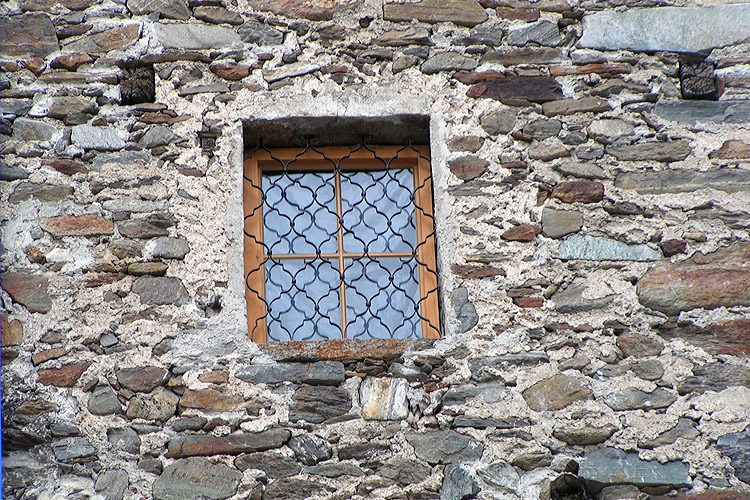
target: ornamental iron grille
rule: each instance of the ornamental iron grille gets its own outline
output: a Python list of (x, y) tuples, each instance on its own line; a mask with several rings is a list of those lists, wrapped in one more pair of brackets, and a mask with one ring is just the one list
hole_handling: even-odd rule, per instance
[(438, 338), (440, 330), (437, 267), (432, 185), (428, 146), (371, 146), (363, 144), (352, 147), (270, 149), (260, 146), (245, 154), (243, 182), (245, 278), (248, 326), (252, 339), (257, 342), (288, 341), (294, 340)]

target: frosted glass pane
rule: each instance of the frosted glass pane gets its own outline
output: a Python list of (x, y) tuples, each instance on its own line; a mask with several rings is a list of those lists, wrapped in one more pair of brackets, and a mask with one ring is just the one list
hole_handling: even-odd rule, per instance
[(302, 173), (264, 174), (262, 180), (265, 199), (263, 210), (264, 220), (264, 240), (271, 254), (314, 254), (319, 250), (323, 253), (335, 252), (337, 248), (338, 219), (336, 213), (334, 172), (328, 173)]
[(340, 276), (337, 260), (308, 260), (287, 259), (275, 261), (271, 260), (266, 262), (266, 297), (268, 312), (268, 341), (309, 340), (323, 340), (341, 337), (340, 300), (339, 296)]
[(419, 309), (419, 293), (417, 264), (414, 258), (383, 258), (377, 260), (363, 258), (359, 259), (345, 259), (345, 281), (347, 320), (347, 337), (354, 339), (381, 338), (417, 338), (421, 337), (420, 320), (417, 313)]

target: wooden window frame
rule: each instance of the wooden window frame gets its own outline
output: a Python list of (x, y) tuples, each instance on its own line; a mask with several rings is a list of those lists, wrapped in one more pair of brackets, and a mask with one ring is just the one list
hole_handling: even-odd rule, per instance
[[(369, 146), (365, 147), (340, 147), (257, 149), (251, 152), (246, 152), (243, 164), (244, 270), (248, 329), (250, 337), (255, 343), (266, 344), (267, 338), (266, 305), (265, 300), (265, 250), (262, 243), (264, 227), (263, 212), (262, 173), (268, 171), (316, 171), (336, 171), (336, 185), (337, 214), (341, 214), (340, 178), (331, 160), (337, 162), (339, 171), (355, 171), (378, 170), (383, 168), (383, 159), (387, 159), (388, 168), (411, 168), (414, 175), (415, 220), (417, 241), (416, 250), (420, 298), (421, 338), (435, 339), (440, 338), (439, 290), (438, 283), (432, 180), (428, 146)], [(338, 259), (341, 271), (344, 258), (350, 258), (355, 254), (345, 254), (341, 246), (343, 229), (338, 227), (338, 252), (334, 254), (320, 254), (327, 258)], [(342, 316), (345, 320), (345, 304), (344, 284), (342, 279), (340, 293)], [(342, 322), (342, 338), (346, 340), (346, 323)], [(297, 254), (290, 254), (289, 258), (304, 258)], [(385, 252), (391, 257), (399, 256), (394, 252)]]

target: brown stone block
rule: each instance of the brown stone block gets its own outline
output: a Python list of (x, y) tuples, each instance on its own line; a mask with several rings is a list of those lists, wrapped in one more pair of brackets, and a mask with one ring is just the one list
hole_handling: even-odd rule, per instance
[(88, 35), (65, 46), (64, 50), (72, 52), (97, 53), (105, 53), (117, 49), (121, 49), (133, 43), (139, 38), (141, 25), (137, 23), (133, 23), (109, 29), (102, 32)]
[(697, 308), (712, 309), (719, 307), (750, 306), (750, 242), (737, 242), (730, 246), (706, 255), (697, 253), (686, 260), (678, 263), (661, 262), (652, 267), (638, 283), (637, 292), (640, 303), (646, 307), (671, 315)]
[(573, 203), (577, 202), (586, 203), (594, 203), (602, 200), (604, 193), (604, 187), (602, 183), (593, 181), (571, 181), (558, 184), (552, 191), (551, 197), (561, 200), (564, 203)]
[(660, 330), (659, 335), (667, 339), (680, 338), (712, 354), (726, 354), (740, 356), (750, 356), (750, 319), (725, 320), (702, 328), (694, 326), (680, 326), (673, 328)]
[(231, 62), (221, 61), (210, 65), (210, 70), (215, 74), (221, 78), (232, 81), (239, 80), (249, 75), (250, 71), (250, 67), (247, 65)]
[(10, 346), (21, 345), (23, 340), (23, 324), (18, 320), (9, 321), (7, 314), (2, 314), (0, 321), (0, 330), (2, 337), (2, 347)]
[(750, 159), (750, 144), (739, 140), (729, 140), (724, 142), (721, 148), (709, 154), (709, 158), (714, 159)]
[(498, 276), (506, 276), (505, 270), (489, 265), (478, 266), (470, 265), (463, 265), (455, 264), (451, 266), (451, 271), (458, 276), (462, 278), (484, 278)]
[(39, 370), (38, 374), (37, 383), (48, 385), (52, 385), (60, 387), (72, 387), (92, 363), (75, 363), (64, 365), (60, 368), (50, 369), (45, 369)]
[(53, 348), (40, 351), (32, 355), (32, 362), (34, 365), (38, 365), (50, 360), (59, 358), (65, 355), (68, 351), (64, 348)]
[(211, 411), (230, 411), (240, 409), (245, 406), (245, 402), (243, 398), (237, 395), (227, 394), (215, 389), (208, 389), (196, 390), (186, 389), (183, 395), (180, 399), (180, 406), (184, 408), (193, 408)]
[(15, 301), (27, 308), (31, 312), (37, 312), (46, 313), (50, 311), (52, 306), (52, 302), (47, 292), (48, 282), (47, 278), (27, 273), (17, 272), (19, 273), (10, 272), (2, 274), (0, 278), (2, 285), (2, 289), (6, 291), (11, 297)]
[(541, 233), (541, 227), (534, 224), (520, 224), (504, 232), (501, 236), (504, 240), (513, 241), (528, 242), (533, 240), (536, 236)]
[(55, 30), (48, 16), (44, 14), (24, 14), (26, 15), (4, 17), (2, 29), (0, 33), (0, 55), (12, 57), (26, 57), (31, 56), (44, 57), (60, 49)]
[(303, 18), (315, 21), (322, 21), (331, 20), (336, 12), (348, 11), (354, 8), (361, 3), (361, 0), (350, 0), (334, 2), (315, 0), (249, 0), (248, 5), (254, 9), (264, 11), (269, 11), (275, 14), (293, 18)]
[(582, 379), (571, 377), (561, 374), (557, 374), (550, 378), (540, 381), (523, 391), (522, 395), (531, 409), (537, 411), (555, 411), (566, 407), (577, 401), (584, 400), (593, 399), (593, 393), (583, 384)]
[(291, 438), (291, 431), (284, 429), (272, 429), (272, 430), (256, 433), (248, 433), (234, 434), (222, 437), (208, 436), (189, 436), (172, 438), (168, 443), (166, 456), (172, 458), (181, 458), (193, 456), (232, 455), (238, 455), (244, 453), (251, 453), (281, 447)]
[(65, 236), (91, 236), (112, 235), (114, 231), (114, 223), (97, 215), (89, 214), (80, 216), (64, 215), (43, 220), (40, 225), (45, 230), (54, 236), (58, 237)]
[(89, 54), (83, 53), (77, 53), (73, 54), (68, 54), (57, 57), (50, 63), (50, 67), (54, 69), (62, 69), (68, 71), (76, 71), (79, 66), (93, 62), (94, 60)]
[(88, 169), (81, 163), (75, 160), (67, 159), (59, 159), (43, 160), (42, 165), (48, 166), (65, 175), (73, 175), (79, 173), (87, 173)]
[(473, 156), (463, 156), (456, 159), (449, 161), (449, 169), (458, 178), (465, 181), (471, 180), (480, 176), (484, 173), (489, 165), (489, 161)]
[(459, 25), (471, 27), (486, 21), (489, 17), (483, 7), (475, 0), (422, 0), (416, 3), (386, 3), (383, 7), (383, 16), (386, 21), (403, 21), (408, 22), (414, 20), (430, 23), (449, 22)]
[(498, 7), (496, 9), (497, 16), (509, 20), (518, 20), (530, 22), (538, 20), (540, 16), (540, 13), (538, 9), (526, 8)]
[(513, 299), (513, 303), (517, 306), (523, 308), (541, 308), (544, 303), (544, 297), (517, 297)]
[(530, 103), (565, 102), (567, 101), (559, 101), (563, 96), (561, 87), (554, 78), (545, 76), (519, 76), (509, 75), (479, 83), (471, 87), (467, 93), (469, 97), (477, 98), (481, 97), (497, 100), (506, 104), (516, 106), (524, 106)]
[(542, 106), (543, 113), (547, 116), (569, 115), (584, 112), (601, 112), (608, 111), (612, 109), (607, 101), (596, 97), (586, 97), (581, 99), (567, 99), (553, 100), (550, 102), (545, 102)]
[(632, 69), (628, 66), (623, 64), (613, 63), (615, 64), (605, 63), (596, 63), (577, 66), (551, 66), (549, 69), (550, 75), (555, 76), (580, 75), (593, 73), (602, 74), (615, 74), (630, 73)]

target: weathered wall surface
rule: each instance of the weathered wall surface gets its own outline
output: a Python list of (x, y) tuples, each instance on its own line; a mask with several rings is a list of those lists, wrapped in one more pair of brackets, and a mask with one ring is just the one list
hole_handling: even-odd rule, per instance
[[(419, 2), (267, 0), (13, 0), (0, 3), (2, 116), (2, 384), (4, 498), (211, 499), (369, 498), (424, 499), (638, 498), (676, 492), (694, 498), (747, 498), (750, 487), (750, 49), (750, 4), (730, 2), (624, 0), (423, 0)], [(258, 347), (248, 340), (244, 312), (241, 231), (241, 174), (244, 123), (284, 117), (385, 117), (402, 114), (429, 115), (445, 335), (438, 342), (380, 342), (365, 356), (363, 343)]]

